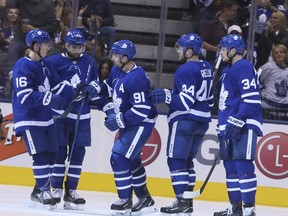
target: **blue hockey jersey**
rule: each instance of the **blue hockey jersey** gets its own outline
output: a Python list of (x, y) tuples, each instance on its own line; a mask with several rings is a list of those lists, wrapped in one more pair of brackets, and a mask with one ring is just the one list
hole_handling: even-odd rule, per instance
[(115, 113), (123, 113), (124, 121), (126, 126), (131, 126), (142, 125), (148, 122), (150, 123), (154, 123), (156, 119), (157, 113), (156, 107), (154, 105), (148, 98), (150, 86), (150, 81), (145, 72), (142, 68), (134, 64), (133, 68), (129, 72), (124, 72), (119, 68), (115, 66), (112, 68), (109, 76), (101, 85), (101, 94), (112, 96), (115, 108)]
[(25, 57), (18, 60), (15, 65), (13, 69), (13, 87), (14, 87), (12, 99), (12, 106), (13, 110), (15, 131), (17, 136), (19, 136), (21, 131), (29, 129), (45, 130), (54, 123), (52, 116), (52, 111), (50, 107), (44, 105), (45, 103), (44, 99), (46, 91), (51, 91), (51, 87), (58, 81), (57, 77), (51, 66), (45, 59), (41, 59), (39, 62), (30, 60), (32, 59)]
[(227, 65), (222, 71), (220, 79), (221, 85), (219, 104), (218, 118), (220, 133), (220, 135), (224, 135), (224, 133), (227, 122), (228, 117), (233, 116), (246, 122), (243, 128), (255, 130), (259, 136), (262, 136), (262, 112), (261, 101), (259, 91), (259, 83), (256, 71), (251, 63), (245, 59), (241, 59), (236, 62), (231, 66)]
[[(61, 81), (59, 84), (53, 87), (53, 91), (60, 95), (64, 98), (71, 100), (73, 96), (70, 91), (68, 91), (62, 88), (63, 84), (76, 87), (77, 85), (86, 83), (87, 84), (92, 80), (97, 79), (98, 74), (98, 70), (95, 59), (93, 60), (91, 65), (90, 72), (88, 78), (88, 69), (91, 60), (91, 56), (85, 53), (82, 53), (79, 58), (71, 60), (63, 53), (58, 53), (60, 54), (55, 54), (48, 57), (48, 61), (50, 61)], [(90, 101), (86, 100), (84, 102), (80, 119), (82, 123), (86, 122), (90, 122)], [(78, 111), (81, 105), (81, 101), (77, 101), (73, 103), (73, 107), (71, 111), (67, 116), (66, 121), (75, 121), (77, 118)], [(64, 112), (63, 110), (53, 110), (58, 115)], [(104, 101), (101, 105), (101, 110), (104, 105)], [(95, 100), (100, 99), (101, 98), (95, 98)]]
[(213, 91), (212, 93), (213, 73), (212, 66), (208, 62), (203, 60), (197, 61), (189, 61), (181, 65), (176, 71), (174, 77), (174, 83), (172, 92), (171, 96), (172, 98), (171, 102), (169, 106), (168, 119), (169, 124), (181, 119), (192, 119), (197, 121), (206, 122), (211, 122), (211, 115), (210, 111), (214, 104)]

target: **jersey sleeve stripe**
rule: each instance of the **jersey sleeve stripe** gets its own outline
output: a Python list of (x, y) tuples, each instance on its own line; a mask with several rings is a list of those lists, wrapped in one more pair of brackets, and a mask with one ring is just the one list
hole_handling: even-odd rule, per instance
[(143, 118), (147, 118), (149, 116), (146, 114), (144, 114), (140, 112), (133, 108), (130, 110), (137, 115), (143, 117)]
[(261, 104), (261, 101), (259, 100), (245, 99), (244, 98), (243, 102), (251, 104)]
[(257, 95), (258, 97), (259, 93), (260, 92), (252, 92), (244, 94), (240, 97), (243, 98), (254, 96)]

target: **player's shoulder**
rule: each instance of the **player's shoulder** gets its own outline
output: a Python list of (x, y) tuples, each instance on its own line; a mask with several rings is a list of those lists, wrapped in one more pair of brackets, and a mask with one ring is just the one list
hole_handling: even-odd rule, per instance
[(21, 68), (30, 67), (28, 66), (32, 65), (36, 63), (28, 57), (23, 57), (19, 59), (18, 59), (14, 66), (14, 71), (15, 69), (16, 68)]

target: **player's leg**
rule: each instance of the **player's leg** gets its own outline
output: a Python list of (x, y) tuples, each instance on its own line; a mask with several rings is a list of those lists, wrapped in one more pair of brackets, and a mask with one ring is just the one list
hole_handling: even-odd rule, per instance
[(65, 192), (63, 200), (64, 200), (64, 209), (84, 210), (85, 204), (86, 203), (85, 199), (80, 196), (77, 192), (78, 182), (79, 184), (80, 177), (82, 170), (82, 166), (86, 150), (84, 146), (79, 146), (75, 145), (73, 151), (73, 153), (71, 159), (69, 168), (67, 173), (65, 185)]
[(189, 153), (191, 149), (193, 139), (191, 133), (188, 129), (191, 129), (190, 120), (181, 120), (169, 125), (169, 132), (167, 145), (166, 149), (166, 153), (168, 157), (167, 160), (168, 167), (169, 167), (172, 184), (176, 198), (174, 202), (171, 206), (163, 207), (159, 210), (163, 213), (172, 214), (185, 213), (190, 214), (193, 212), (192, 199), (183, 199), (183, 192), (188, 190), (189, 180), (189, 172), (187, 166), (187, 160)]
[(223, 138), (219, 137), (220, 147), (220, 156), (223, 161), (224, 166), (226, 174), (226, 185), (229, 199), (231, 206), (225, 210), (217, 212), (214, 213), (214, 216), (242, 216), (242, 199), (237, 172), (235, 165), (235, 161), (233, 159), (233, 143), (229, 142), (228, 144)]
[(149, 213), (157, 211), (157, 209), (154, 204), (155, 204), (155, 202), (151, 196), (148, 190), (146, 183), (146, 171), (143, 165), (141, 160), (141, 156), (139, 155), (136, 159), (132, 161), (131, 165), (132, 179), (132, 184), (134, 192), (138, 199), (138, 202), (135, 203), (132, 208), (132, 215), (139, 215), (143, 213)]
[[(37, 187), (35, 187), (33, 191), (31, 195), (31, 200), (48, 206), (54, 206), (55, 202), (52, 197), (50, 190), (50, 170), (49, 165), (52, 159), (54, 162), (57, 155), (57, 149), (58, 145), (55, 143), (50, 143), (48, 137), (49, 131), (42, 131), (26, 130), (22, 133), (27, 149), (28, 153), (32, 156), (33, 160), (33, 167), (32, 167)], [(35, 193), (35, 188), (38, 188), (41, 192), (39, 193)]]
[(69, 125), (64, 123), (63, 120), (57, 120), (55, 123), (56, 138), (57, 138), (59, 142), (60, 147), (59, 145), (58, 157), (52, 171), (51, 183), (52, 189), (52, 195), (54, 199), (59, 204), (63, 195), (63, 186), (65, 175), (65, 162), (69, 153), (67, 153), (69, 141), (69, 135), (73, 127), (69, 127)]
[[(114, 178), (119, 200), (111, 205), (112, 215), (128, 215), (131, 213), (132, 203), (132, 174), (130, 170), (131, 161), (124, 156), (118, 153), (112, 151), (110, 162), (114, 174)], [(120, 141), (118, 140), (117, 139), (116, 143)]]
[(209, 127), (209, 123), (205, 122), (200, 122), (192, 121), (189, 123), (188, 121), (187, 129), (189, 130), (187, 131), (191, 133), (192, 140), (192, 144), (189, 155), (187, 161), (187, 167), (189, 176), (189, 180), (188, 191), (193, 191), (194, 189), (195, 184), (196, 180), (196, 173), (194, 169), (194, 163), (193, 161), (197, 154), (200, 147), (205, 134), (207, 131)]
[(255, 204), (255, 199), (257, 187), (257, 180), (255, 172), (255, 168), (253, 163), (255, 155), (257, 140), (257, 135), (253, 130), (249, 129), (250, 130), (246, 130), (242, 133), (242, 137), (238, 144), (236, 145), (238, 149), (234, 149), (237, 154), (234, 156), (241, 159), (235, 161), (235, 165), (238, 175), (239, 179), (239, 183), (242, 196), (242, 200), (244, 205), (244, 209), (243, 216), (252, 216), (256, 215)]
[[(129, 160), (130, 165), (129, 168), (129, 174), (132, 174), (130, 183), (135, 192), (135, 193), (138, 198), (138, 202), (132, 206), (131, 210), (133, 215), (140, 213), (143, 209), (143, 211), (148, 209), (145, 209), (154, 205), (154, 201), (148, 192), (146, 184), (146, 172), (144, 167), (141, 162), (140, 157), (141, 151), (146, 142), (150, 136), (153, 128), (154, 124), (147, 124), (144, 128), (144, 126), (131, 127), (121, 130), (118, 138), (116, 142), (113, 147), (112, 152), (122, 156)], [(119, 191), (116, 181), (116, 185), (119, 193), (122, 191)], [(148, 193), (151, 199), (145, 199), (148, 197)], [(120, 193), (118, 195), (121, 200)], [(122, 182), (125, 183), (125, 181)]]

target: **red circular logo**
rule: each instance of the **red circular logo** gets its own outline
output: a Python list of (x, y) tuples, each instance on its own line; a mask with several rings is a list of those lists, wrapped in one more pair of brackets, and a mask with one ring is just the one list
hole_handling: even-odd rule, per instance
[[(146, 166), (150, 164), (155, 161), (159, 154), (161, 149), (161, 139), (157, 129), (153, 128), (152, 132), (147, 142), (142, 149), (141, 156), (143, 165)], [(119, 134), (119, 131), (117, 131), (114, 141), (118, 138)]]
[(265, 136), (258, 142), (256, 150), (256, 159), (255, 161), (258, 168), (264, 175), (273, 179), (282, 179), (288, 177), (288, 135), (284, 133), (278, 132), (273, 132)]
[(150, 164), (155, 161), (159, 154), (161, 149), (161, 140), (160, 136), (158, 132), (154, 127), (151, 134), (151, 135), (147, 142), (142, 149), (141, 155), (142, 159), (143, 165), (146, 166)]

